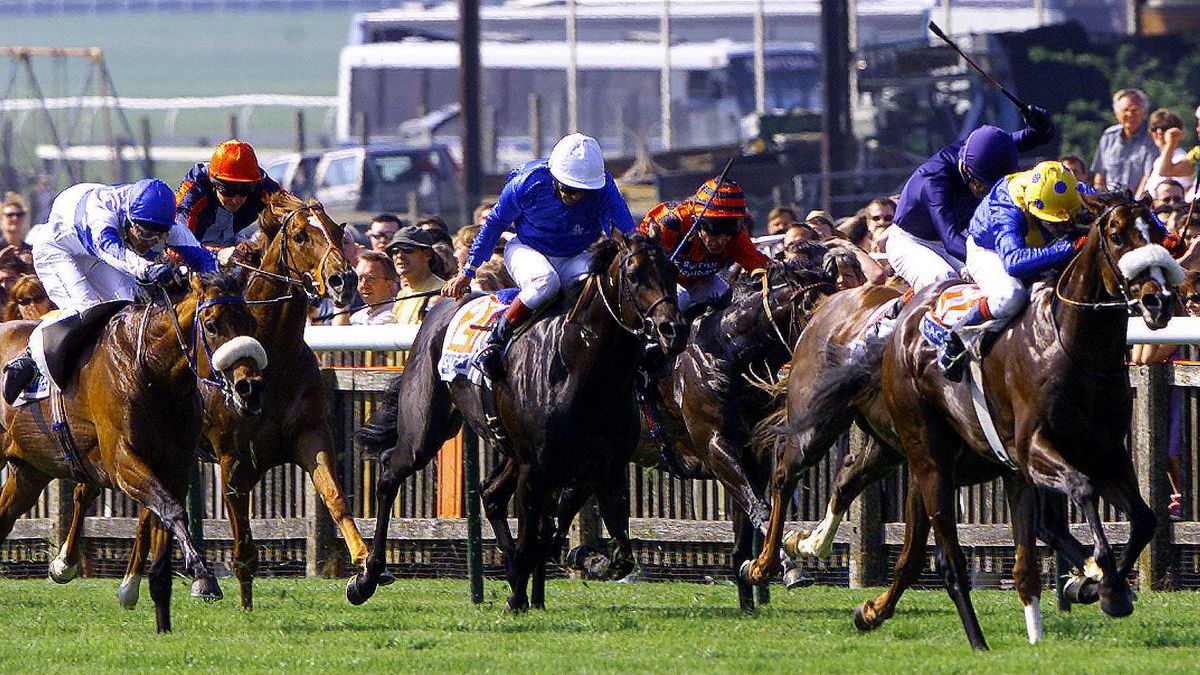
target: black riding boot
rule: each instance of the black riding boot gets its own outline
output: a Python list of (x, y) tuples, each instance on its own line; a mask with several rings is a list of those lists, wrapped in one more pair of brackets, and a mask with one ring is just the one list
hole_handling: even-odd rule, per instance
[(493, 381), (504, 379), (503, 356), (506, 348), (513, 335), (514, 327), (506, 313), (501, 313), (496, 319), (484, 347), (476, 357), (475, 364), (480, 369)]
[(37, 373), (37, 367), (27, 348), (23, 353), (6, 364), (3, 369), (3, 373), (0, 377), (0, 389), (6, 402), (11, 406), (24, 390), (30, 385)]

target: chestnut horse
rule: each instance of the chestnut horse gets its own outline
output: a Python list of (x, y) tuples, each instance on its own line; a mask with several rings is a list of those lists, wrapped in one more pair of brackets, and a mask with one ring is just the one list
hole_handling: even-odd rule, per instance
[[(215, 392), (205, 392), (203, 435), (220, 465), (234, 544), (234, 572), (238, 580), (242, 608), (252, 608), (252, 581), (258, 567), (258, 552), (250, 529), (250, 494), (269, 469), (289, 463), (298, 464), (309, 476), (340, 530), (355, 565), (362, 565), (368, 549), (354, 522), (336, 478), (334, 447), (326, 416), (326, 404), (317, 359), (302, 339), (309, 305), (325, 296), (340, 308), (350, 305), (356, 289), (356, 274), (340, 248), (344, 226), (331, 220), (316, 200), (306, 203), (283, 191), (267, 196), (267, 206), (259, 217), (260, 232), (252, 243), (239, 246), (240, 265), (250, 270), (245, 297), (259, 326), (255, 335), (267, 352), (268, 364), (263, 374), (269, 384), (261, 415), (255, 418), (238, 417)], [(140, 538), (132, 553), (120, 600), (127, 608), (135, 605), (146, 548)], [(74, 577), (79, 553), (73, 537), (51, 566), (52, 578), (63, 583)], [(75, 524), (81, 521), (88, 504), (97, 494), (85, 485), (76, 490)]]
[[(443, 442), (458, 432), (463, 417), (482, 438), (490, 439), (511, 456), (520, 532), (514, 543), (506, 518), (491, 521), (499, 546), (504, 553), (511, 593), (506, 606), (511, 612), (544, 605), (545, 564), (555, 539), (551, 522), (556, 494), (564, 487), (581, 485), (597, 490), (612, 535), (628, 553), (628, 500), (605, 498), (620, 493), (608, 487), (624, 484), (626, 467), (637, 443), (640, 423), (633, 395), (634, 379), (647, 337), (653, 335), (665, 353), (673, 356), (684, 349), (688, 330), (676, 305), (676, 271), (658, 242), (639, 233), (626, 237), (614, 230), (611, 238), (594, 244), (588, 282), (569, 314), (566, 302), (513, 341), (505, 356), (507, 376), (490, 393), (460, 377), (448, 384), (440, 379), (436, 367), (456, 304), (443, 302), (432, 310), (420, 327), (406, 367), (384, 406), (358, 436), (369, 452), (380, 456), (374, 541), (365, 572), (349, 581), (346, 595), (353, 604), (363, 603), (375, 592), (379, 575), (384, 571), (389, 517), (401, 481), (430, 462)], [(532, 576), (532, 599), (527, 591)]]
[[(256, 326), (232, 275), (200, 274), (169, 292), (164, 288), (142, 289), (148, 297), (120, 311), (101, 330), (95, 344), (79, 356), (79, 364), (62, 391), (79, 469), (69, 460), (51, 424), (50, 401), (3, 408), (4, 442), (3, 460), (8, 462), (9, 475), (0, 495), (0, 540), (9, 534), (17, 517), (29, 509), (52, 478), (85, 479), (96, 488), (120, 488), (152, 514), (158, 547), (149, 574), (158, 632), (171, 631), (170, 616), (172, 537), (177, 539), (193, 579), (192, 595), (217, 600), (222, 594), (208, 565), (189, 537), (183, 504), (201, 433), (201, 404), (196, 369), (217, 371), (216, 379), (204, 388), (231, 402), (235, 415), (258, 414), (263, 398), (262, 367), (266, 365), (262, 346), (250, 336)], [(10, 322), (0, 325), (0, 358), (5, 360), (25, 349), (35, 322)]]

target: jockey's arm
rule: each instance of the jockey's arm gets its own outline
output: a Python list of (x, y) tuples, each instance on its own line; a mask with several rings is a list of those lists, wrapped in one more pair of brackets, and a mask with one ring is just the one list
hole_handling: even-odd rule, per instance
[(102, 219), (90, 218), (87, 225), (95, 248), (97, 257), (110, 266), (134, 277), (139, 277), (151, 263), (126, 246), (122, 238), (120, 225), (115, 214), (111, 214), (111, 217)]
[(1018, 152), (1025, 152), (1036, 148), (1053, 140), (1056, 132), (1055, 126), (1049, 113), (1040, 107), (1032, 106), (1025, 116), (1026, 127), (1010, 135), (1017, 147)]
[(197, 231), (199, 216), (207, 206), (209, 198), (196, 182), (196, 177), (200, 170), (200, 165), (196, 165), (190, 170), (181, 183), (175, 194), (176, 204), (176, 223), (194, 233)]
[(989, 216), (1001, 224), (995, 238), (995, 250), (1000, 257), (1007, 273), (1018, 279), (1028, 279), (1065, 264), (1070, 258), (1074, 250), (1073, 242), (1065, 239), (1043, 247), (1031, 247), (1026, 245), (1025, 238), (1027, 227), (1023, 211), (1019, 208), (1014, 207), (993, 207)]
[(176, 223), (167, 235), (166, 246), (178, 254), (189, 268), (198, 272), (209, 272), (217, 269), (217, 261), (213, 253), (202, 247), (190, 230)]
[(620, 193), (611, 177), (608, 177), (605, 185), (601, 190), (600, 196), (603, 201), (602, 216), (602, 226), (606, 234), (611, 234), (610, 227), (614, 227), (623, 234), (628, 235), (634, 232), (637, 228), (637, 224), (632, 215), (626, 202)]
[(476, 235), (470, 247), (466, 262), (459, 274), (473, 278), (477, 269), (492, 256), (495, 247), (504, 231), (517, 220), (522, 210), (519, 203), (517, 187), (514, 180), (510, 180), (501, 191), (497, 202), (488, 215)]
[(948, 252), (960, 260), (966, 260), (966, 246), (965, 223), (959, 223), (954, 204), (949, 178), (943, 175), (932, 176), (925, 184), (921, 196), (927, 206), (930, 219), (936, 229), (943, 244)]

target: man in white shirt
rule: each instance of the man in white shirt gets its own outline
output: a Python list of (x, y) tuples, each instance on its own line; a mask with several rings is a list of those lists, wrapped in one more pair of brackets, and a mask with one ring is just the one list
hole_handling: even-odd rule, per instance
[(394, 323), (393, 301), (399, 290), (398, 276), (390, 258), (384, 253), (372, 250), (361, 253), (356, 268), (358, 279), (358, 292), (367, 306), (353, 313), (349, 321), (351, 325), (373, 325)]

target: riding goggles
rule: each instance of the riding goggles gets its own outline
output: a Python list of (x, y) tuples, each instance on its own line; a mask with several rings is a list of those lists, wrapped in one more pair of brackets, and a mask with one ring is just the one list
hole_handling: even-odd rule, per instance
[(713, 235), (736, 235), (742, 228), (741, 218), (732, 218), (722, 217), (720, 218), (703, 218), (699, 220), (698, 225), (700, 229)]
[(167, 239), (169, 234), (169, 230), (162, 230), (153, 224), (144, 223), (134, 220), (129, 220), (128, 232), (130, 239), (149, 246), (154, 247), (165, 245)]
[(258, 186), (258, 182), (244, 182), (222, 181), (213, 179), (212, 183), (215, 191), (222, 195), (233, 196), (250, 196)]

